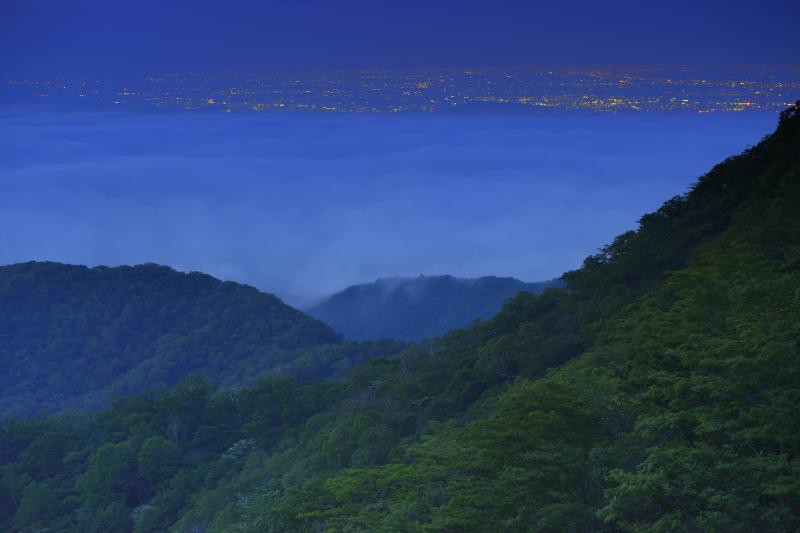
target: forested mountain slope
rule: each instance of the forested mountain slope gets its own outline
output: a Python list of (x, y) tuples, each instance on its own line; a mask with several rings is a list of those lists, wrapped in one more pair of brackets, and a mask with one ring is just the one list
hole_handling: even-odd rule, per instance
[(783, 114), (777, 131), (753, 148), (716, 166), (685, 195), (671, 200), (565, 277), (567, 288), (514, 298), (492, 319), (449, 334), (429, 346), (411, 346), (401, 356), (360, 366), (341, 382), (298, 383), (287, 377), (266, 379), (234, 395), (194, 380), (161, 395), (147, 394), (118, 403), (94, 419), (55, 417), (5, 421), (0, 428), (0, 529), (74, 531), (504, 531), (651, 532), (674, 531), (778, 532), (800, 530), (800, 247), (800, 114), (795, 106)]
[[(106, 404), (111, 397), (140, 392), (146, 389), (171, 386), (190, 374), (199, 373), (216, 384), (229, 386), (251, 383), (258, 374), (287, 367), (286, 371), (328, 376), (332, 370), (330, 358), (344, 346), (338, 335), (327, 326), (282, 303), (278, 298), (244, 285), (221, 281), (200, 273), (183, 274), (159, 265), (110, 268), (32, 262), (0, 267), (0, 414), (27, 414), (39, 409), (56, 410), (68, 407), (98, 407)], [(321, 368), (313, 368), (322, 347), (330, 347)], [(375, 351), (375, 347), (362, 347), (359, 351)], [(377, 349), (382, 356), (389, 352)]]
[(329, 325), (349, 339), (356, 340), (374, 340), (389, 338), (411, 341), (440, 336), (453, 329), (463, 327), (478, 319), (487, 319), (496, 314), (505, 302), (521, 292), (537, 294), (548, 288), (562, 285), (559, 280), (537, 283), (527, 283), (513, 278), (487, 277), (468, 279), (445, 276), (420, 276), (416, 278), (383, 278), (371, 283), (352, 286), (332, 296), (308, 310), (308, 314)]

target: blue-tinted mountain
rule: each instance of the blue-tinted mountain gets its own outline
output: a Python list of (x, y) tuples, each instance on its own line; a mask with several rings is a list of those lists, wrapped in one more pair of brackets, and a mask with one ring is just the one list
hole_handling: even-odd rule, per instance
[(514, 278), (486, 277), (467, 279), (444, 275), (440, 276), (420, 276), (416, 278), (383, 278), (371, 283), (352, 286), (332, 296), (307, 311), (310, 315), (326, 323), (349, 339), (360, 340), (391, 338), (410, 341), (439, 336), (451, 330), (465, 326), (478, 319), (488, 319), (497, 313), (505, 302), (522, 292), (537, 294), (546, 289), (562, 286), (562, 282), (555, 280), (538, 283), (527, 283)]
[(203, 273), (181, 273), (159, 265), (110, 268), (32, 262), (0, 267), (0, 414), (25, 414), (38, 410), (55, 410), (103, 406), (111, 397), (171, 386), (189, 375), (198, 374), (221, 386), (237, 386), (253, 382), (256, 376), (269, 372), (284, 372), (303, 377), (332, 377), (363, 358), (386, 353), (383, 346), (358, 346), (345, 343), (330, 327), (283, 303), (279, 298), (245, 285), (221, 281)]

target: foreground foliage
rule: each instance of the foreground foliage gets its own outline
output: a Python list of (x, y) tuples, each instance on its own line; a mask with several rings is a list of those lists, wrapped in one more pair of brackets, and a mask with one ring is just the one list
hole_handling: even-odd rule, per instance
[(657, 212), (644, 216), (637, 231), (624, 234), (565, 277), (567, 289), (516, 297), (493, 319), (450, 334), (430, 346), (408, 348), (400, 357), (366, 363), (338, 382), (299, 383), (288, 377), (267, 378), (239, 392), (216, 390), (201, 380), (189, 380), (171, 391), (122, 401), (93, 418), (63, 416), (4, 421), (0, 441), (0, 529), (79, 531), (742, 531), (793, 531), (800, 528), (800, 280), (800, 115), (795, 107), (783, 114), (777, 131), (754, 148), (715, 167), (685, 196), (670, 200)]

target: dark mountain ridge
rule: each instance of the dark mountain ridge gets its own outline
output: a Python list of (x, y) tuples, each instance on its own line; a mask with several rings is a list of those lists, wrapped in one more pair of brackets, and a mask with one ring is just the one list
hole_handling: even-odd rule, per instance
[(563, 286), (562, 281), (554, 280), (537, 283), (528, 283), (509, 277), (458, 278), (448, 275), (431, 276), (381, 278), (374, 282), (352, 286), (332, 296), (308, 310), (310, 315), (329, 325), (349, 339), (358, 340), (393, 338), (409, 341), (440, 336), (451, 330), (465, 326), (479, 319), (487, 319), (497, 313), (505, 302), (521, 292), (537, 294), (548, 288)]
[(341, 338), (326, 325), (283, 303), (279, 298), (248, 286), (219, 280), (199, 272), (181, 273), (168, 267), (151, 264), (129, 267), (87, 267), (45, 262), (31, 262), (0, 267), (0, 387), (0, 414), (25, 414), (39, 409), (52, 410), (103, 406), (110, 397), (135, 393), (148, 389), (172, 386), (190, 374), (198, 374), (221, 386), (239, 386), (253, 381), (257, 375), (282, 369), (297, 374), (310, 369), (320, 377), (330, 375), (331, 368), (309, 369), (291, 365), (304, 355), (319, 358), (322, 347), (347, 358)]

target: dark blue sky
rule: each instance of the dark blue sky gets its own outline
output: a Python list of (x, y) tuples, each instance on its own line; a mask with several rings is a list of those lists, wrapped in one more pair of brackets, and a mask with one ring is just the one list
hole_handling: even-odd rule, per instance
[(504, 0), (479, 1), (435, 0), (372, 1), (334, 0), (248, 1), (244, 0), (138, 1), (83, 0), (1, 0), (0, 5), (0, 65), (8, 77), (54, 74), (129, 75), (159, 71), (284, 70), (453, 66), (573, 66), (649, 64), (702, 66), (709, 65), (794, 65), (800, 45), (800, 32), (793, 31), (800, 14), (800, 3), (792, 0), (728, 1), (613, 1), (593, 2), (569, 0), (543, 2)]
[[(349, 285), (387, 276), (448, 273), (460, 276), (505, 275), (536, 281), (562, 274), (621, 232), (635, 227), (638, 217), (685, 188), (718, 161), (756, 142), (775, 125), (775, 114), (702, 115), (593, 115), (320, 117), (312, 115), (62, 113), (13, 109), (0, 111), (0, 225), (11, 230), (0, 234), (0, 264), (35, 259), (91, 264), (165, 263), (183, 270), (200, 270), (276, 292), (294, 304), (303, 304)], [(258, 72), (376, 68), (643, 65), (711, 67), (726, 65), (797, 66), (799, 1), (669, 1), (550, 2), (410, 0), (389, 2), (292, 0), (287, 2), (110, 0), (0, 0), (0, 79), (84, 75), (100, 78), (167, 72)]]

